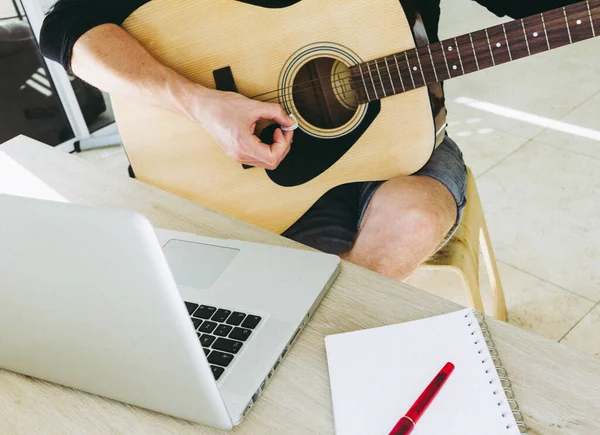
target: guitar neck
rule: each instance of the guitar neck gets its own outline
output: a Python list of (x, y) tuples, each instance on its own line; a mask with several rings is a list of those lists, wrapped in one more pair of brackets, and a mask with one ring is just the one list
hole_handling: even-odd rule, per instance
[(600, 35), (600, 0), (588, 0), (540, 14), (509, 22), (482, 30), (356, 65), (350, 68), (352, 85), (357, 95), (359, 103), (365, 103), (383, 98), (516, 60), (595, 37)]

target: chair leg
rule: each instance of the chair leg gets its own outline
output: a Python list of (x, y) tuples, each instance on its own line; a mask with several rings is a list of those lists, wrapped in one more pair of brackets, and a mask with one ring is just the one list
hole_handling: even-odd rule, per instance
[(495, 257), (490, 240), (489, 233), (485, 221), (482, 220), (479, 239), (488, 276), (490, 281), (493, 294), (493, 316), (497, 319), (504, 321), (507, 321), (507, 311), (506, 302)]
[(478, 270), (479, 268), (479, 258), (474, 259), (474, 261), (464, 265), (461, 271), (464, 277), (465, 283), (467, 287), (467, 291), (471, 307), (480, 312), (485, 313), (481, 295)]

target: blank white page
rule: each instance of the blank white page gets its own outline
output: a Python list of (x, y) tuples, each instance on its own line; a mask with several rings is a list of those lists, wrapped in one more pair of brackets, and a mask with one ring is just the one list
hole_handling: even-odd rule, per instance
[(519, 431), (509, 406), (478, 322), (471, 309), (407, 323), (329, 336), (325, 338), (329, 370), (336, 435), (387, 435), (447, 362), (452, 362), (456, 368), (416, 426), (411, 435), (518, 435)]

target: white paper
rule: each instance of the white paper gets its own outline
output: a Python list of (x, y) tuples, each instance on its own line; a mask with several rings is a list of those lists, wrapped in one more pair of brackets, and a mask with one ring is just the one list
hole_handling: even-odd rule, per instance
[(325, 337), (332, 396), (336, 435), (387, 435), (447, 362), (455, 364), (455, 370), (415, 427), (411, 435), (518, 435), (519, 431), (506, 399), (477, 320), (470, 309), (408, 323)]

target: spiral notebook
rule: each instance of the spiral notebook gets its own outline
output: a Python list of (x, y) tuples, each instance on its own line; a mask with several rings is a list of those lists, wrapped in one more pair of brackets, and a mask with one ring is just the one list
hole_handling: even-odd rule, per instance
[(412, 435), (516, 435), (528, 433), (511, 390), (507, 374), (499, 359), (482, 314), (466, 308), (461, 311), (422, 320), (378, 328), (328, 336), (325, 338), (329, 370), (336, 435), (387, 435), (447, 361), (455, 363), (455, 370), (414, 429)]

